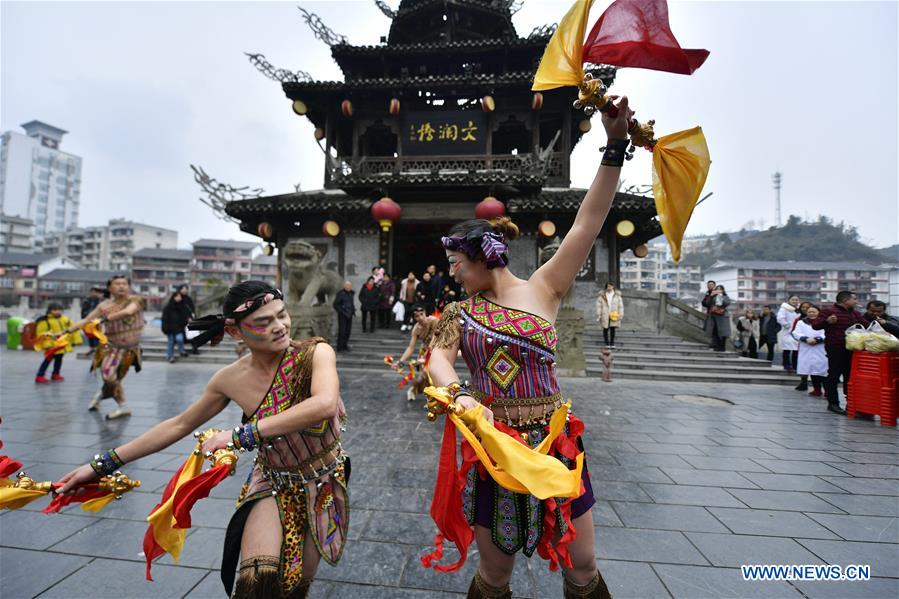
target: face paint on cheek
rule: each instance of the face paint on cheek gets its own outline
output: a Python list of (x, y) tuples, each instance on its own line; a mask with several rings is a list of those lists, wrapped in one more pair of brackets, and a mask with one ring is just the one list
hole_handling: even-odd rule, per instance
[(262, 341), (266, 338), (267, 328), (266, 326), (255, 326), (248, 324), (242, 324), (241, 329), (246, 337), (254, 341)]

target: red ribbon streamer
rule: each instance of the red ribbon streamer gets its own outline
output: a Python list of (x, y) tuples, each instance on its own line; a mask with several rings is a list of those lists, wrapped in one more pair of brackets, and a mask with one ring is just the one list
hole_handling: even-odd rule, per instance
[(190, 511), (196, 502), (207, 497), (213, 488), (228, 477), (230, 472), (230, 466), (223, 464), (214, 467), (186, 482), (178, 489), (173, 500), (173, 516), (176, 522), (176, 528), (186, 529), (191, 527), (191, 518)]
[[(163, 555), (166, 551), (155, 541), (153, 525), (149, 525), (144, 537), (143, 548), (146, 560), (146, 580), (153, 581), (151, 573), (152, 561), (157, 558)], [(161, 507), (166, 503), (171, 496), (179, 479), (184, 466), (188, 462), (184, 462), (178, 470), (170, 480), (165, 489), (161, 501), (151, 510), (151, 514)]]

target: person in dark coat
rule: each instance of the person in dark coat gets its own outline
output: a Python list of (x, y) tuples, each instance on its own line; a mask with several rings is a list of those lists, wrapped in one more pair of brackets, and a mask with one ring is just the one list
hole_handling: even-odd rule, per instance
[(192, 298), (189, 294), (189, 290), (188, 285), (183, 284), (178, 287), (177, 291), (181, 296), (183, 301), (190, 311), (191, 318), (196, 318), (196, 311), (195, 304)]
[(899, 337), (899, 320), (892, 316), (886, 313), (886, 304), (878, 300), (872, 300), (867, 303), (864, 318), (870, 322), (876, 321), (883, 327), (885, 331), (894, 336)]
[(336, 295), (333, 304), (338, 316), (338, 337), (336, 350), (339, 352), (349, 352), (350, 350), (348, 343), (350, 336), (352, 324), (352, 320), (356, 311), (351, 281), (345, 281), (342, 289)]
[(380, 286), (379, 328), (391, 328), (391, 323), (392, 309), (396, 299), (396, 284), (389, 275), (385, 273)]
[(703, 299), (703, 305), (707, 304), (708, 314), (705, 325), (706, 332), (710, 337), (714, 350), (720, 352), (724, 352), (726, 348), (726, 339), (731, 336), (731, 320), (728, 314), (728, 307), (731, 301), (722, 285), (717, 285), (707, 296), (708, 300)]
[(430, 272), (426, 271), (423, 275), (422, 280), (417, 286), (415, 295), (416, 303), (422, 304), (425, 308), (428, 316), (434, 312), (436, 304), (436, 300), (434, 292), (433, 283)]
[(180, 292), (176, 291), (162, 310), (162, 332), (167, 335), (167, 359), (171, 364), (176, 361), (174, 353), (176, 344), (181, 358), (187, 356), (184, 345), (184, 331), (192, 315), (191, 311)]
[(770, 362), (773, 362), (774, 356), (774, 351), (780, 326), (776, 319), (776, 315), (772, 312), (770, 306), (763, 306), (760, 321), (760, 332), (759, 351), (766, 347), (767, 353), (766, 359)]
[(825, 330), (825, 347), (828, 363), (828, 374), (825, 385), (825, 393), (828, 403), (827, 410), (837, 414), (846, 414), (845, 410), (840, 407), (838, 391), (839, 382), (842, 376), (844, 394), (848, 393), (848, 387), (851, 374), (852, 352), (845, 347), (845, 334), (847, 329), (854, 324), (868, 326), (869, 322), (855, 309), (857, 298), (854, 293), (845, 290), (839, 292), (836, 297), (836, 302), (830, 307), (822, 309), (816, 319), (810, 323), (813, 330)]
[(359, 295), (362, 311), (362, 322), (363, 332), (373, 333), (375, 329), (375, 324), (376, 316), (380, 308), (381, 298), (381, 294), (380, 290), (376, 284), (373, 277), (370, 276), (360, 291)]

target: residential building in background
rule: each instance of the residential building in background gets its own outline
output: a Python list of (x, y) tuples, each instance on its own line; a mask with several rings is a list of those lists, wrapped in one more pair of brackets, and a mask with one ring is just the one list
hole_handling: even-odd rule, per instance
[(35, 120), (22, 124), (25, 134), (7, 130), (0, 137), (0, 213), (30, 220), (34, 223), (34, 247), (40, 251), (45, 235), (77, 226), (79, 210), (82, 164), (82, 159), (59, 149), (66, 131), (43, 122)]
[(803, 300), (821, 304), (833, 303), (839, 290), (854, 291), (862, 305), (875, 299), (891, 304), (890, 283), (898, 269), (895, 265), (877, 265), (849, 262), (740, 261), (728, 261), (718, 261), (705, 274), (705, 278), (712, 279), (724, 286), (736, 309), (752, 308), (759, 309), (765, 305), (779, 305), (791, 295), (797, 295)]
[(44, 252), (70, 258), (88, 269), (130, 271), (132, 256), (135, 251), (145, 248), (162, 249), (177, 249), (178, 232), (176, 231), (123, 219), (111, 219), (107, 225), (81, 228), (74, 228), (47, 236), (44, 243)]
[(29, 305), (33, 308), (39, 307), (40, 303), (38, 291), (40, 277), (52, 271), (65, 269), (72, 270), (80, 268), (77, 264), (65, 258), (43, 254), (15, 252), (2, 252), (0, 256), (0, 305), (9, 307), (19, 305), (22, 297), (27, 298)]
[(260, 280), (275, 286), (276, 281), (277, 265), (277, 257), (260, 254), (252, 260), (250, 278), (254, 280)]
[(34, 251), (34, 222), (30, 219), (0, 214), (0, 252), (13, 252), (30, 253)]
[(62, 304), (68, 309), (76, 299), (80, 301), (89, 296), (90, 288), (95, 286), (105, 288), (109, 279), (115, 275), (121, 275), (121, 272), (105, 270), (68, 269), (55, 269), (40, 276), (36, 299), (37, 304), (32, 304), (32, 307), (42, 307), (51, 302), (58, 302)]
[(241, 281), (249, 279), (252, 269), (252, 254), (254, 249), (258, 247), (258, 243), (228, 240), (206, 239), (201, 239), (193, 243), (192, 276), (191, 283), (193, 293), (200, 299), (205, 298), (214, 289), (231, 285)]
[(145, 298), (150, 309), (161, 309), (178, 286), (189, 283), (191, 279), (191, 263), (193, 254), (192, 250), (144, 248), (134, 252), (132, 258), (131, 273), (133, 290)]
[(700, 266), (683, 263), (675, 263), (671, 258), (667, 244), (652, 243), (648, 246), (648, 254), (642, 259), (629, 252), (621, 254), (620, 288), (625, 289), (635, 289), (667, 293), (672, 297), (695, 305), (697, 296), (702, 286), (702, 274)]

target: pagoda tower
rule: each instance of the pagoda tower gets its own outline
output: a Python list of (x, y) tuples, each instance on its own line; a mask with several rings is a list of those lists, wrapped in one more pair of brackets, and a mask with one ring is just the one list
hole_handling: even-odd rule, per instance
[[(394, 12), (383, 2), (376, 3), (391, 20), (389, 31), (376, 46), (359, 46), (334, 33), (313, 14), (302, 11), (316, 36), (330, 45), (332, 56), (344, 75), (343, 81), (318, 81), (303, 72), (277, 70), (258, 54), (249, 56), (260, 71), (279, 82), (296, 116), (310, 120), (325, 157), (322, 189), (233, 201), (226, 208), (228, 215), (240, 221), (241, 228), (282, 249), (291, 239), (302, 239), (319, 248), (326, 264), (359, 287), (376, 264), (403, 278), (410, 270), (419, 275), (430, 263), (445, 267), (445, 256), (438, 239), (452, 224), (479, 215), (505, 212), (519, 225), (523, 236), (511, 244), (511, 269), (522, 277), (536, 269), (540, 247), (568, 231), (585, 190), (570, 188), (570, 154), (591, 126), (590, 120), (571, 106), (577, 89), (563, 88), (540, 93), (530, 91), (533, 76), (555, 26), (540, 27), (522, 38), (512, 25), (512, 3), (507, 0), (402, 0)], [(652, 197), (619, 191), (605, 228), (575, 284), (574, 303), (591, 311), (597, 291), (608, 279), (618, 283), (619, 254), (660, 234)], [(597, 65), (588, 70), (611, 86), (615, 68)], [(383, 208), (382, 197), (394, 201), (384, 215), (377, 212)]]

